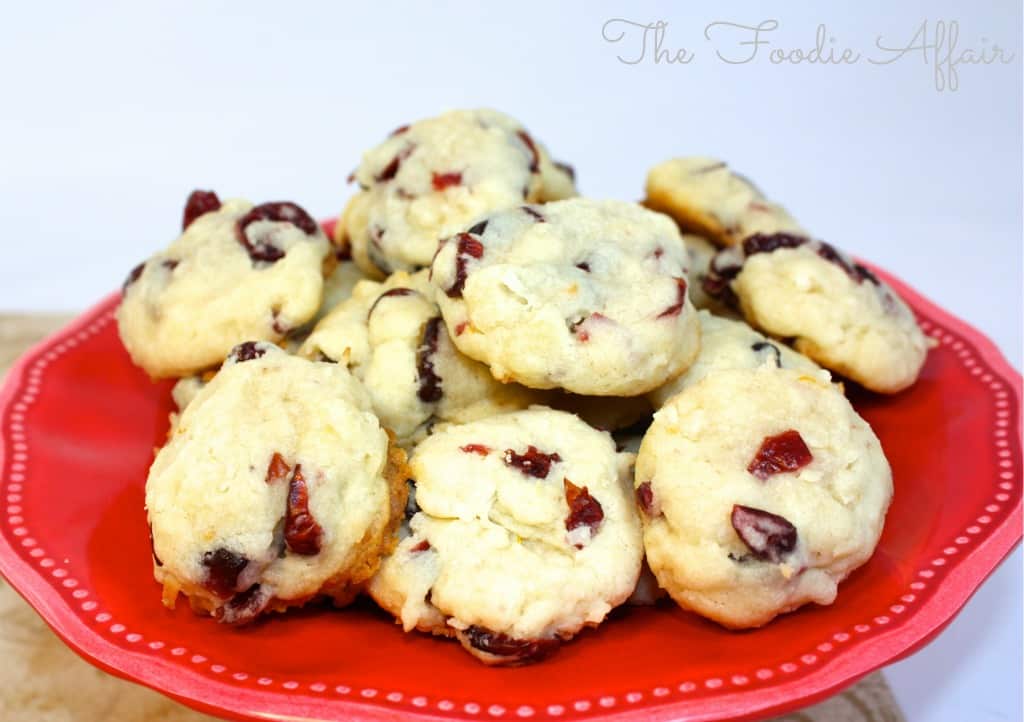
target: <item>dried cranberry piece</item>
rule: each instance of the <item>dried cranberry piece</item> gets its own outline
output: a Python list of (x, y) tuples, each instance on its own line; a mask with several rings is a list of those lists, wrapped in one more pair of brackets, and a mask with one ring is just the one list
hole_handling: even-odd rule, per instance
[(546, 218), (538, 211), (530, 206), (524, 204), (521, 208), (524, 212), (531, 216), (536, 222), (541, 223), (546, 222)]
[(371, 316), (378, 304), (385, 298), (407, 296), (416, 293), (414, 290), (404, 287), (396, 287), (383, 293), (375, 299), (367, 314), (367, 320)]
[(740, 538), (757, 559), (777, 563), (786, 555), (795, 549), (797, 541), (797, 529), (783, 517), (766, 511), (746, 506), (734, 505), (731, 514), (731, 523)]
[(301, 472), (301, 465), (296, 465), (289, 483), (284, 535), (287, 547), (291, 552), (305, 556), (316, 555), (321, 550), (322, 529), (310, 512), (308, 506), (309, 500), (307, 484)]
[(533, 445), (529, 445), (523, 454), (519, 454), (512, 449), (506, 449), (503, 456), (503, 460), (506, 465), (517, 469), (525, 475), (531, 476), (542, 479), (547, 477), (552, 463), (562, 461), (558, 453), (547, 454), (540, 451)]
[(287, 478), (291, 470), (290, 466), (286, 463), (283, 457), (279, 453), (275, 452), (272, 457), (267, 470), (264, 482), (268, 485), (283, 481)]
[(529, 169), (531, 173), (537, 173), (539, 170), (539, 152), (533, 140), (523, 129), (516, 132), (518, 136), (527, 147), (531, 157)]
[(774, 344), (766, 341), (762, 341), (760, 342), (756, 342), (751, 345), (751, 348), (754, 352), (759, 354), (766, 350), (770, 350), (774, 356), (774, 361), (777, 368), (782, 368), (781, 350)]
[(479, 222), (470, 228), (466, 231), (470, 234), (480, 236), (484, 233), (488, 224), (488, 220), (484, 220)]
[(292, 202), (268, 202), (253, 207), (243, 216), (238, 220), (238, 227), (244, 231), (249, 224), (258, 221), (265, 221), (289, 223), (297, 227), (307, 235), (316, 235), (318, 228), (318, 224), (303, 208)]
[(158, 567), (162, 567), (163, 565), (162, 561), (158, 556), (155, 550), (155, 543), (151, 524), (148, 524), (149, 538), (150, 543), (151, 547), (152, 556), (155, 562)]
[(656, 259), (661, 259), (664, 254), (664, 248), (659, 246), (654, 250), (652, 255)]
[(122, 286), (122, 293), (126, 292), (128, 288), (140, 278), (145, 268), (145, 262), (142, 262), (133, 268), (128, 275)]
[(432, 186), (435, 191), (442, 191), (449, 187), (461, 185), (462, 181), (462, 172), (456, 172), (438, 173), (434, 172), (432, 175)]
[(743, 240), (743, 249), (746, 256), (762, 253), (769, 253), (782, 248), (796, 248), (809, 242), (806, 237), (787, 233), (763, 234), (757, 233)]
[(585, 342), (589, 341), (590, 337), (590, 333), (584, 326), (588, 326), (594, 323), (600, 323), (605, 322), (614, 323), (606, 316), (598, 311), (588, 316), (567, 322), (568, 330), (575, 335), (578, 341)]
[(576, 177), (576, 173), (573, 166), (567, 163), (558, 161), (554, 161), (554, 165), (568, 175), (575, 184)]
[(387, 260), (384, 253), (382, 243), (385, 232), (380, 226), (374, 225), (369, 228), (370, 243), (368, 247), (368, 255), (370, 260), (380, 271), (386, 275), (390, 275), (393, 269)]
[(414, 479), (406, 479), (407, 492), (408, 492), (406, 505), (404, 513), (404, 518), (406, 522), (410, 521), (414, 515), (420, 511), (420, 509), (416, 501), (416, 483)]
[(180, 263), (180, 261), (175, 259), (166, 259), (161, 262), (161, 266), (169, 271), (173, 271)]
[(248, 589), (233, 596), (222, 607), (217, 610), (216, 615), (218, 621), (228, 624), (244, 624), (253, 620), (265, 609), (271, 598), (269, 591), (257, 584), (253, 584)]
[(234, 361), (239, 363), (254, 360), (264, 356), (266, 352), (266, 348), (259, 345), (254, 341), (248, 341), (237, 345), (232, 350), (229, 355)]
[(677, 302), (657, 315), (658, 319), (676, 316), (680, 314), (685, 304), (687, 296), (687, 283), (684, 277), (675, 277), (677, 288)]
[(424, 324), (423, 336), (417, 351), (417, 368), (419, 385), (417, 393), (419, 399), (426, 403), (433, 403), (439, 401), (443, 395), (442, 386), (442, 380), (435, 371), (433, 360), (433, 355), (438, 351), (442, 318), (434, 317)]
[(871, 270), (860, 264), (854, 264), (854, 269), (861, 280), (866, 280), (876, 286), (881, 286), (880, 282), (876, 275)]
[(738, 274), (740, 268), (736, 267), (734, 271), (727, 277), (716, 275), (712, 272), (702, 278), (701, 285), (703, 289), (708, 295), (734, 307), (738, 304), (738, 300), (730, 284), (731, 280)]
[(410, 126), (409, 124), (405, 124), (398, 127), (390, 133), (390, 137), (392, 137), (403, 134), (409, 130)]
[(796, 471), (810, 463), (814, 458), (798, 431), (791, 429), (774, 436), (766, 437), (747, 468), (749, 472), (759, 479), (766, 480), (771, 476), (779, 473)]
[(410, 548), (410, 552), (415, 553), (426, 551), (431, 549), (431, 543), (427, 540), (422, 540), (417, 544)]
[(817, 252), (820, 257), (838, 266), (853, 280), (857, 283), (861, 283), (864, 279), (853, 266), (850, 265), (842, 255), (832, 245), (822, 241), (819, 245)]
[(397, 153), (392, 159), (375, 177), (375, 182), (386, 182), (392, 180), (396, 175), (402, 162), (409, 157), (415, 148), (415, 145), (410, 144)]
[[(590, 528), (592, 537), (597, 533), (604, 518), (602, 505), (589, 493), (587, 486), (579, 487), (575, 485), (568, 479), (564, 478), (565, 497), (569, 508), (569, 513), (565, 521), (566, 530), (570, 532), (579, 527), (586, 526)], [(577, 549), (583, 549), (583, 544), (575, 544)]]
[(286, 322), (281, 320), (280, 315), (280, 309), (275, 307), (272, 311), (272, 321), (271, 325), (274, 332), (282, 336), (288, 334), (291, 330), (291, 326)]
[(455, 279), (452, 285), (446, 292), (448, 296), (454, 298), (461, 297), (467, 278), (467, 266), (469, 258), (480, 259), (484, 253), (484, 246), (479, 240), (469, 233), (460, 233), (457, 237), (457, 246), (455, 262)]
[(298, 228), (307, 235), (314, 235), (319, 227), (309, 214), (299, 206), (291, 202), (271, 202), (255, 206), (239, 219), (236, 224), (236, 238), (243, 245), (254, 262), (274, 263), (284, 257), (285, 251), (273, 244), (271, 233), (265, 233), (257, 238), (251, 238), (246, 228), (254, 222), (263, 221), (288, 223)]
[(473, 453), (482, 456), (486, 456), (491, 452), (491, 448), (482, 444), (471, 443), (460, 447), (460, 450), (466, 453)]
[(471, 647), (492, 655), (505, 658), (506, 662), (512, 664), (520, 664), (538, 661), (553, 652), (559, 646), (560, 640), (554, 638), (546, 639), (522, 640), (475, 625), (469, 627), (460, 635)]
[(455, 335), (458, 336), (462, 335), (470, 323), (464, 321), (456, 325), (455, 331)]
[(637, 488), (635, 493), (638, 505), (643, 510), (646, 515), (653, 518), (661, 515), (662, 511), (659, 503), (655, 498), (650, 480), (640, 484)]
[(192, 191), (188, 197), (183, 213), (182, 230), (187, 229), (195, 219), (206, 213), (216, 211), (221, 208), (221, 203), (216, 193), (212, 191), (197, 190)]
[(230, 597), (235, 593), (239, 575), (250, 561), (244, 556), (224, 548), (218, 548), (213, 551), (204, 553), (201, 562), (207, 570), (207, 576), (204, 585), (217, 596), (225, 599)]

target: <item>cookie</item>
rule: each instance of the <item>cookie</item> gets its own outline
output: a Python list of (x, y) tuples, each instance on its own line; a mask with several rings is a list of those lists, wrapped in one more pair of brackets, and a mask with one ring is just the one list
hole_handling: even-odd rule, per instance
[(339, 242), (350, 241), (354, 259), (367, 274), (379, 279), (396, 270), (414, 270), (429, 265), (439, 240), (470, 225), (481, 216), (525, 203), (548, 201), (575, 195), (574, 174), (570, 167), (552, 162), (544, 146), (537, 141), (515, 120), (492, 109), (455, 110), (398, 128), (382, 143), (366, 153), (352, 177), (362, 190), (349, 202), (335, 231)]
[(698, 311), (698, 317), (701, 328), (701, 349), (693, 365), (685, 372), (649, 394), (648, 398), (655, 408), (660, 408), (672, 397), (684, 389), (697, 383), (709, 374), (732, 369), (752, 369), (761, 367), (794, 369), (812, 375), (819, 375), (827, 382), (830, 376), (811, 360), (776, 340), (770, 340), (743, 322), (717, 317), (706, 311)]
[(437, 290), (436, 297), (453, 342), (463, 353), (487, 364), (496, 378), (539, 389), (560, 388), (580, 395), (633, 396), (648, 392), (687, 369), (699, 349), (699, 326), (687, 293), (686, 252), (675, 224), (667, 217), (627, 202), (572, 199), (539, 206), (526, 205), (492, 215), (442, 243), (433, 262), (431, 280)]
[(467, 651), (488, 664), (520, 664), (540, 659), (586, 626), (597, 626), (613, 608), (625, 601), (636, 587), (642, 559), (640, 524), (630, 489), (632, 455), (616, 453), (610, 436), (563, 412), (538, 407), (439, 430), (418, 446), (410, 461), (418, 504), (405, 537), (368, 586), (371, 596), (409, 631), (414, 629), (457, 638)]
[(575, 414), (589, 425), (602, 431), (614, 432), (630, 428), (643, 422), (649, 422), (654, 409), (650, 401), (645, 396), (626, 397), (584, 396), (556, 391), (544, 395), (544, 404), (552, 408)]
[(760, 368), (715, 372), (674, 397), (656, 415), (637, 456), (635, 482), (648, 562), (659, 583), (679, 605), (731, 628), (757, 627), (810, 601), (827, 606), (835, 600), (838, 584), (871, 556), (880, 536), (893, 489), (891, 471), (876, 435), (835, 387), (817, 376), (790, 369)]
[(400, 445), (410, 447), (424, 438), (436, 422), (464, 422), (506, 411), (526, 408), (540, 398), (537, 393), (514, 384), (502, 384), (493, 378), (486, 367), (460, 353), (452, 344), (433, 298), (433, 290), (426, 277), (427, 271), (415, 273), (396, 272), (382, 283), (365, 280), (357, 283), (351, 296), (320, 322), (300, 348), (299, 353), (308, 358), (334, 361), (346, 366), (366, 385), (376, 412), (384, 425), (395, 433)]
[(668, 160), (651, 169), (647, 176), (645, 206), (672, 216), (683, 230), (709, 238), (720, 247), (734, 245), (754, 233), (803, 232), (799, 225), (783, 207), (768, 200), (748, 179), (733, 171), (722, 161), (705, 157), (688, 157)]
[(344, 259), (339, 261), (333, 270), (324, 280), (323, 297), (320, 308), (310, 323), (313, 327), (342, 302), (350, 298), (357, 283), (368, 278), (352, 259)]
[(249, 340), (278, 341), (313, 317), (320, 305), (323, 291), (323, 265), (330, 243), (316, 222), (303, 209), (288, 201), (254, 206), (246, 200), (227, 200), (222, 204), (212, 192), (195, 191), (186, 206), (183, 234), (167, 248), (134, 269), (125, 283), (117, 317), (120, 336), (133, 361), (154, 378), (185, 377), (220, 364), (233, 346)]
[(914, 384), (926, 359), (928, 343), (909, 308), (893, 289), (868, 269), (827, 243), (789, 234), (754, 235), (735, 248), (723, 250), (715, 257), (704, 287), (723, 298), (734, 297), (749, 324), (775, 337), (792, 338), (794, 347), (823, 366), (880, 393), (895, 393)]
[(146, 507), (151, 531), (155, 579), (163, 585), (164, 604), (173, 608), (179, 593), (187, 595), (193, 609), (226, 623), (243, 624), (268, 611), (280, 611), (323, 595), (340, 605), (348, 602), (378, 567), (381, 557), (393, 549), (406, 498), (406, 455), (394, 446), (372, 411), (368, 393), (344, 367), (297, 358), (266, 342), (245, 342), (232, 351), (222, 368), (185, 408), (167, 444), (157, 454), (146, 483)]

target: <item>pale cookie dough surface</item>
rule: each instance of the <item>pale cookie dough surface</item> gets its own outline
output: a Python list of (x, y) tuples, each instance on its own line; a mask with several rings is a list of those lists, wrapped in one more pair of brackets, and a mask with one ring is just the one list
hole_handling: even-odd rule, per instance
[(350, 241), (354, 259), (366, 273), (378, 278), (395, 270), (414, 270), (430, 264), (439, 240), (461, 230), (485, 214), (529, 202), (543, 202), (576, 195), (571, 167), (553, 163), (544, 147), (513, 118), (490, 109), (451, 111), (398, 128), (386, 141), (366, 152), (354, 175), (362, 190), (346, 207), (337, 233)]
[(146, 504), (153, 542), (155, 578), (164, 585), (164, 602), (172, 607), (179, 591), (186, 594), (195, 610), (212, 614), (223, 622), (246, 622), (264, 611), (294, 606), (322, 593), (343, 604), (376, 569), (381, 556), (390, 552), (405, 500), (405, 454), (391, 449), (389, 438), (372, 411), (368, 393), (344, 367), (292, 357), (271, 344), (248, 342), (234, 349), (222, 368), (186, 407), (167, 444), (157, 453), (146, 484)]
[(717, 159), (705, 157), (687, 157), (668, 160), (651, 169), (647, 177), (645, 205), (672, 216), (683, 230), (705, 236), (721, 246), (730, 246), (755, 233), (803, 232), (799, 225), (783, 207), (766, 199), (762, 192), (746, 178), (730, 169), (727, 164)]
[(737, 299), (744, 316), (751, 325), (777, 337), (793, 338), (794, 348), (826, 367), (880, 393), (895, 393), (914, 384), (927, 357), (928, 344), (910, 309), (894, 290), (862, 266), (828, 244), (787, 235), (754, 236), (735, 249), (729, 249), (716, 256), (713, 267)]
[(365, 280), (355, 286), (352, 296), (321, 321), (301, 347), (300, 354), (311, 359), (328, 359), (347, 366), (366, 386), (383, 425), (393, 431), (401, 445), (410, 447), (425, 437), (436, 422), (464, 422), (507, 411), (526, 408), (539, 399), (538, 393), (515, 384), (504, 384), (496, 381), (482, 364), (465, 356), (453, 346), (433, 298), (434, 292), (425, 270), (414, 274), (397, 272), (381, 283)]
[(487, 364), (495, 377), (535, 388), (560, 388), (582, 395), (633, 396), (645, 393), (687, 369), (699, 349), (699, 326), (687, 293), (687, 257), (681, 238), (671, 219), (628, 202), (574, 199), (537, 206), (523, 206), (491, 216), (442, 244), (431, 269), (436, 298), (455, 345), (466, 354)]
[[(120, 335), (134, 362), (155, 378), (186, 376), (219, 364), (236, 344), (249, 340), (280, 341), (288, 332), (312, 319), (320, 305), (323, 291), (322, 265), (330, 243), (318, 225), (302, 212), (301, 226), (286, 220), (255, 219), (242, 232), (239, 223), (271, 206), (281, 207), (286, 204), (265, 204), (255, 208), (246, 200), (227, 200), (218, 209), (197, 216), (167, 249), (153, 256), (129, 276), (117, 314)], [(239, 239), (243, 234), (253, 253)], [(290, 203), (287, 210), (299, 208)]]
[(533, 660), (585, 626), (598, 625), (613, 608), (626, 600), (636, 587), (642, 559), (639, 518), (633, 502), (630, 475), (632, 455), (617, 453), (610, 436), (563, 412), (537, 407), (440, 430), (419, 445), (411, 460), (419, 511), (411, 519), (409, 533), (370, 584), (371, 595), (406, 627), (458, 637), (469, 652), (489, 663), (520, 663)]
[(697, 312), (701, 328), (701, 349), (694, 363), (686, 372), (649, 394), (648, 398), (655, 408), (659, 408), (680, 391), (697, 383), (710, 374), (732, 369), (750, 369), (763, 367), (794, 369), (829, 380), (829, 375), (807, 357), (791, 349), (781, 342), (767, 338), (743, 322), (717, 317), (704, 310)]
[[(642, 510), (647, 560), (660, 585), (682, 606), (732, 628), (757, 627), (808, 602), (833, 603), (839, 582), (870, 557), (880, 536), (893, 489), (891, 472), (877, 437), (840, 392), (823, 379), (794, 370), (763, 368), (717, 372), (679, 394), (660, 410), (643, 441), (636, 464), (637, 501)], [(776, 472), (758, 476), (749, 469), (763, 472), (761, 453), (769, 438), (796, 432), (810, 455), (809, 463), (777, 467)]]
[(330, 274), (324, 279), (323, 298), (320, 308), (309, 324), (314, 326), (325, 317), (342, 302), (350, 298), (357, 283), (368, 278), (353, 260), (341, 260)]

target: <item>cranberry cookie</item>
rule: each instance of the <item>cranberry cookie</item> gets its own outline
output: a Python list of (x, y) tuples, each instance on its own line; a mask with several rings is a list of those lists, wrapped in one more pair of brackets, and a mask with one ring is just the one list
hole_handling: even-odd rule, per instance
[(636, 586), (642, 559), (640, 524), (630, 491), (630, 455), (617, 453), (610, 436), (563, 412), (537, 407), (439, 430), (418, 446), (411, 460), (418, 510), (411, 518), (408, 533), (369, 585), (369, 592), (382, 607), (392, 613), (407, 631), (414, 629), (457, 638), (468, 652), (488, 664), (521, 664), (539, 659), (586, 626), (597, 626), (614, 607), (626, 601)]
[(354, 259), (366, 273), (378, 279), (396, 270), (412, 270), (429, 265), (440, 239), (466, 227), (485, 214), (526, 203), (553, 200), (575, 195), (573, 175), (570, 167), (553, 163), (544, 147), (515, 120), (492, 109), (452, 111), (399, 128), (384, 142), (367, 152), (353, 176), (362, 190), (349, 203), (335, 232), (340, 242), (350, 241)]
[(431, 280), (437, 290), (436, 297), (453, 342), (464, 353), (487, 364), (496, 378), (536, 388), (562, 388), (576, 394), (607, 396), (636, 396), (651, 390), (688, 368), (699, 348), (699, 327), (688, 293), (686, 252), (675, 224), (668, 217), (628, 202), (572, 199), (539, 206), (525, 205), (495, 214), (442, 242), (432, 266)]
[(913, 385), (926, 359), (928, 344), (911, 311), (894, 290), (867, 269), (827, 243), (792, 234), (753, 235), (736, 247), (721, 251), (715, 258), (705, 281), (705, 289), (719, 297), (736, 300), (749, 324), (776, 337), (791, 338), (796, 349), (826, 367), (880, 393), (894, 393)]
[(255, 206), (244, 200), (219, 201), (214, 193), (197, 191), (190, 196), (185, 212), (183, 234), (167, 248), (133, 270), (125, 283), (117, 318), (121, 339), (135, 362), (154, 378), (184, 377), (220, 364), (234, 345), (249, 340), (277, 341), (315, 316), (323, 295), (323, 265), (330, 243), (316, 222), (303, 209), (291, 202), (267, 203)]
[(802, 229), (784, 208), (767, 200), (758, 188), (747, 179), (731, 170), (725, 162), (705, 157), (689, 157), (669, 160), (654, 167), (648, 172), (645, 205), (673, 217), (683, 230), (705, 236), (721, 246), (734, 245), (752, 234), (782, 232), (803, 233)]
[(730, 628), (757, 627), (810, 601), (826, 605), (834, 601), (839, 583), (871, 556), (881, 534), (893, 487), (891, 472), (876, 435), (832, 383), (813, 375), (788, 369), (760, 368), (723, 371), (710, 375), (672, 398), (656, 415), (638, 453), (635, 478), (637, 503), (641, 510), (647, 560), (660, 585), (681, 605)]
[(704, 310), (697, 312), (701, 328), (701, 345), (700, 352), (692, 366), (684, 373), (647, 395), (654, 408), (660, 408), (672, 397), (684, 389), (695, 384), (710, 374), (729, 369), (750, 369), (762, 367), (794, 369), (829, 380), (829, 375), (811, 360), (778, 341), (770, 340), (743, 322), (717, 317)]
[(157, 454), (146, 483), (146, 505), (152, 537), (155, 579), (163, 585), (164, 604), (172, 608), (180, 591), (188, 597), (195, 612), (210, 614), (225, 623), (244, 623), (265, 612), (298, 605), (323, 594), (340, 604), (348, 602), (378, 567), (381, 557), (393, 549), (406, 498), (407, 469), (404, 453), (394, 447), (372, 411), (367, 391), (344, 367), (292, 357), (269, 343), (245, 342), (232, 351), (222, 368), (185, 408), (167, 444)]
[(318, 324), (299, 350), (306, 358), (329, 360), (346, 365), (367, 387), (375, 410), (384, 425), (393, 431), (402, 446), (409, 447), (423, 439), (436, 422), (464, 422), (506, 411), (526, 408), (540, 399), (537, 393), (515, 384), (503, 384), (493, 379), (485, 366), (463, 355), (452, 344), (433, 298), (433, 290), (423, 270), (415, 274), (397, 272), (381, 283), (366, 280), (357, 283), (350, 298), (343, 302)]

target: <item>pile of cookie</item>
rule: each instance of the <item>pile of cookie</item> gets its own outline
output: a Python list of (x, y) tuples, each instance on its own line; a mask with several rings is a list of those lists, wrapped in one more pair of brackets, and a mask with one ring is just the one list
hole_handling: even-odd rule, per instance
[(155, 576), (170, 608), (183, 593), (195, 611), (237, 625), (326, 596), (341, 607), (364, 592), (407, 629), (451, 637), (486, 664), (517, 664), (537, 660), (623, 603), (650, 603), (666, 593), (679, 605), (730, 628), (753, 628), (808, 602), (830, 604), (842, 579), (872, 556), (892, 494), (891, 472), (878, 440), (829, 371), (879, 393), (896, 393), (915, 382), (928, 348), (910, 310), (890, 287), (840, 250), (807, 234), (784, 209), (723, 163), (707, 158), (672, 159), (650, 171), (644, 204), (577, 197), (574, 174), (514, 119), (492, 110), (451, 111), (398, 129), (365, 156), (350, 179), (359, 185), (329, 237), (303, 209), (292, 202), (253, 204), (197, 190), (187, 199), (180, 238), (130, 272), (118, 313), (120, 335), (133, 360), (153, 378), (177, 378), (170, 431), (149, 472), (145, 490)]

